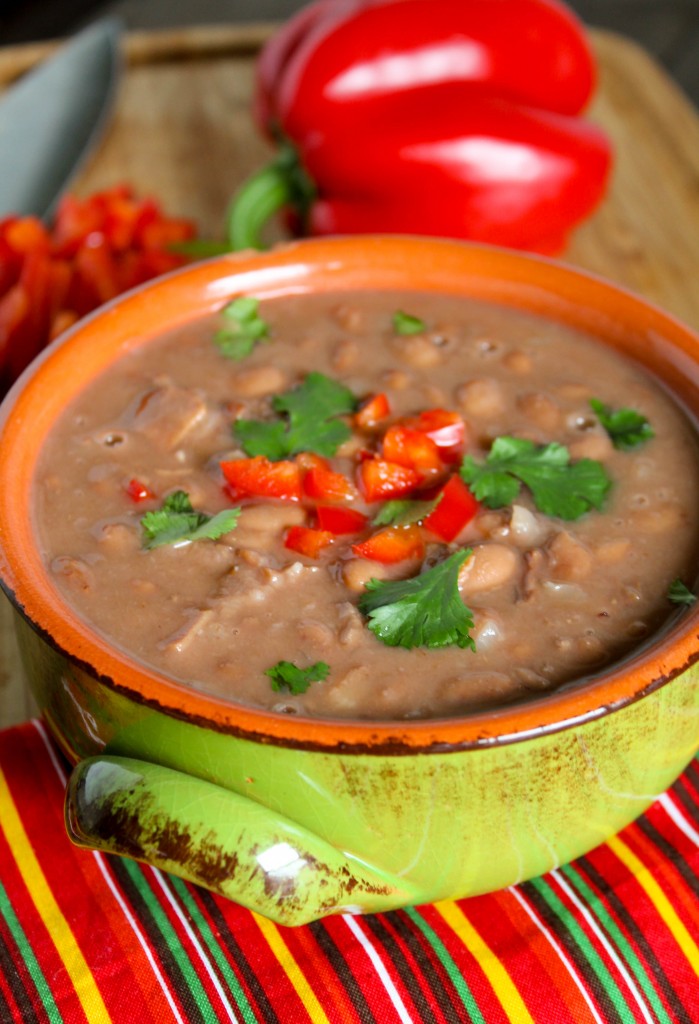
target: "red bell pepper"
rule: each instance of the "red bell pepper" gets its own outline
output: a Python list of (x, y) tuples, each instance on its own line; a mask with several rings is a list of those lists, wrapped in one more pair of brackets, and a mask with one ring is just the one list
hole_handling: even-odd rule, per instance
[(458, 474), (454, 474), (450, 478), (439, 493), (439, 500), (432, 512), (425, 519), (422, 525), (436, 535), (447, 542), (454, 540), (463, 529), (476, 515), (480, 507), (477, 500)]
[(384, 459), (390, 462), (413, 469), (422, 480), (442, 471), (444, 467), (436, 444), (428, 435), (419, 430), (412, 429), (401, 423), (390, 426), (384, 435), (382, 443), (382, 452)]
[(274, 135), (279, 128), (295, 137), (312, 123), (322, 130), (344, 107), (371, 103), (376, 97), (414, 92), (423, 86), (466, 81), (483, 92), (565, 114), (578, 114), (591, 97), (596, 77), (595, 63), (583, 28), (575, 14), (556, 0), (322, 0), (304, 7), (279, 30), (264, 49), (258, 62), (255, 110), (259, 126)]
[(333, 542), (334, 538), (331, 532), (315, 528), (297, 525), (289, 528), (286, 532), (284, 540), (284, 545), (287, 549), (292, 550), (311, 558), (318, 558), (322, 550)]
[(260, 58), (257, 116), (281, 145), (279, 158), (240, 189), (229, 215), (229, 240), (234, 249), (259, 245), (259, 230), (276, 205), (285, 207), (296, 232), (313, 234), (378, 232), (427, 234), (464, 238), (549, 253), (561, 250), (571, 229), (592, 212), (603, 196), (611, 164), (611, 147), (601, 130), (577, 116), (591, 94), (595, 77), (594, 61), (581, 26), (564, 6), (553, 0), (334, 0), (314, 5), (287, 25)]
[(389, 401), (385, 393), (381, 392), (371, 396), (362, 403), (354, 416), (354, 426), (361, 430), (371, 430), (384, 420), (390, 415), (390, 406)]
[(302, 485), (304, 494), (310, 498), (319, 499), (330, 502), (341, 502), (350, 501), (357, 497), (357, 492), (352, 482), (341, 473), (334, 471), (327, 460), (312, 453), (304, 452), (298, 456), (297, 460), (302, 472)]
[(273, 462), (262, 456), (220, 462), (221, 469), (234, 497), (263, 497), (298, 502), (302, 497), (302, 480), (300, 466), (295, 461), (283, 460)]
[(419, 526), (413, 524), (408, 526), (393, 526), (379, 531), (364, 541), (353, 545), (352, 550), (357, 556), (387, 564), (392, 564), (410, 558), (423, 558), (425, 553), (425, 544)]
[(461, 460), (466, 439), (466, 433), (464, 420), (458, 413), (439, 408), (424, 410), (416, 416), (404, 420), (405, 426), (424, 433), (436, 446), (441, 459), (445, 462), (454, 463)]
[(357, 471), (357, 477), (360, 489), (368, 503), (409, 496), (421, 481), (420, 474), (411, 468), (377, 458), (370, 458), (360, 462)]
[(316, 511), (318, 525), (321, 530), (328, 531), (334, 535), (340, 535), (358, 533), (365, 529), (369, 521), (367, 516), (355, 509), (333, 506), (318, 505)]

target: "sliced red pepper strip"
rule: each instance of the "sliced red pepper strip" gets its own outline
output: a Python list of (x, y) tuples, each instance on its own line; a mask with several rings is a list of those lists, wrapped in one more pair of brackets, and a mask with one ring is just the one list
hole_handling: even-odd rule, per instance
[(272, 462), (262, 455), (256, 457), (221, 462), (221, 470), (234, 495), (240, 497), (250, 496), (272, 498), (289, 501), (300, 501), (302, 497), (301, 470), (296, 462), (285, 460)]
[(321, 551), (333, 541), (333, 535), (330, 531), (297, 525), (289, 528), (286, 532), (284, 542), (285, 547), (311, 558), (318, 558)]
[(474, 517), (477, 513), (480, 507), (478, 502), (459, 475), (453, 474), (439, 493), (441, 496), (436, 506), (423, 522), (423, 526), (442, 539), (448, 542), (452, 541)]
[(414, 430), (402, 424), (395, 424), (386, 431), (382, 441), (382, 454), (387, 461), (413, 469), (422, 479), (433, 474), (439, 473), (443, 468), (443, 464), (437, 445), (427, 434), (419, 430)]
[(360, 406), (354, 417), (354, 423), (357, 428), (362, 430), (371, 429), (384, 420), (390, 415), (390, 404), (388, 398), (385, 393), (378, 393), (365, 400)]
[(317, 520), (320, 528), (330, 532), (335, 535), (358, 533), (365, 529), (369, 521), (368, 517), (362, 513), (354, 509), (332, 506), (319, 505), (316, 509)]
[(410, 525), (406, 527), (389, 527), (379, 531), (365, 541), (352, 545), (352, 552), (360, 557), (388, 564), (395, 563), (410, 558), (424, 558), (425, 545), (420, 528), (416, 525)]
[(383, 459), (373, 458), (362, 461), (357, 468), (357, 477), (360, 489), (368, 502), (372, 502), (407, 496), (417, 487), (421, 480), (420, 474), (413, 469)]
[(330, 502), (334, 501), (341, 502), (350, 501), (357, 498), (357, 491), (352, 481), (341, 473), (334, 471), (327, 460), (311, 453), (303, 453), (297, 457), (301, 468), (303, 491), (308, 497)]

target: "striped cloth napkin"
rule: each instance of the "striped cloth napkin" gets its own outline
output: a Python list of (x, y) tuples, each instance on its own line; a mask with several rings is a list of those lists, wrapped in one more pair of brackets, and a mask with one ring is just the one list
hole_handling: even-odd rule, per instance
[(72, 847), (63, 832), (62, 797), (67, 769), (38, 720), (0, 733), (0, 1023), (139, 1024), (207, 1024), (218, 1021), (331, 1024), (441, 1022), (575, 1024), (649, 1022), (699, 1023), (699, 766), (696, 760), (672, 789), (659, 798), (643, 818), (591, 854), (540, 879), (492, 895), (407, 909), (370, 917), (337, 916), (297, 929), (280, 927), (236, 905), (161, 872), (130, 861)]

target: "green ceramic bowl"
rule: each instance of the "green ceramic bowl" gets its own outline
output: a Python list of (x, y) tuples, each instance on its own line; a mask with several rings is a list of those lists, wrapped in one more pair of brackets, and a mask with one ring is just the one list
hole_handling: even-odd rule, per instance
[(592, 331), (618, 350), (628, 351), (663, 379), (695, 417), (699, 412), (699, 338), (668, 316), (615, 286), (548, 260), (453, 242), (401, 237), (357, 237), (287, 245), (270, 253), (224, 257), (171, 275), (126, 296), (79, 324), (36, 362), (3, 403), (0, 451), (0, 576), (16, 609), (19, 643), (36, 698), (55, 739), (75, 765), (67, 793), (66, 827), (75, 842), (139, 858), (213, 889), (283, 924), (299, 924), (338, 911), (370, 912), (489, 891), (533, 877), (592, 849), (639, 815), (682, 771), (699, 746), (699, 608), (691, 609), (636, 655), (589, 682), (516, 706), (456, 719), (382, 723), (316, 721), (243, 708), (174, 683), (113, 649), (63, 603), (42, 564), (32, 527), (32, 480), (38, 452), (67, 401), (116, 358), (125, 345), (219, 308), (228, 295), (244, 290), (265, 298), (295, 291), (411, 288), (480, 297), (532, 310)]

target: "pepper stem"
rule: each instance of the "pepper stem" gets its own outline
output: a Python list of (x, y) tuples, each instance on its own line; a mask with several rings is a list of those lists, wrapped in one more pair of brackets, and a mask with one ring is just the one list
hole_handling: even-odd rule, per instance
[(300, 165), (295, 150), (288, 144), (284, 144), (274, 160), (247, 179), (236, 193), (226, 215), (226, 233), (229, 246), (234, 251), (248, 248), (265, 249), (261, 239), (261, 231), (271, 216), (282, 208), (290, 206), (294, 208), (302, 220), (315, 192), (314, 186)]

